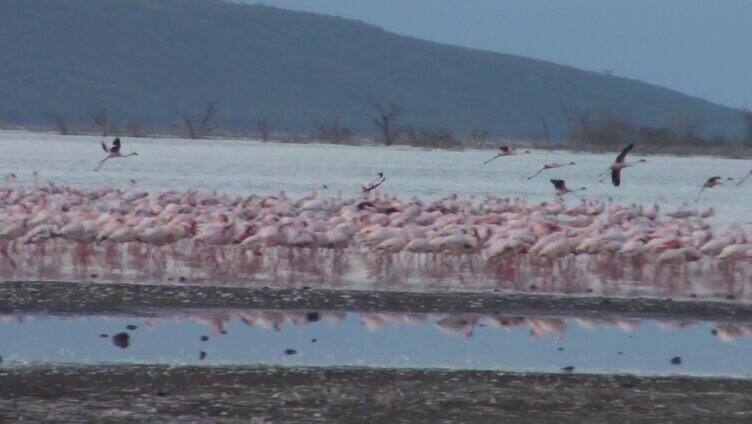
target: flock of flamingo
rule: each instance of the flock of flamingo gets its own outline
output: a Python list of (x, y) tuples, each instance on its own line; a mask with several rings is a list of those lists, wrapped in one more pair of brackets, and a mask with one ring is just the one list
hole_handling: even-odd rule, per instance
[[(434, 201), (404, 200), (375, 191), (387, 178), (380, 172), (377, 181), (364, 185), (362, 198), (329, 197), (316, 192), (295, 200), (284, 194), (247, 196), (185, 191), (142, 192), (135, 189), (98, 188), (90, 189), (34, 184), (18, 185), (10, 174), (0, 192), (0, 273), (15, 275), (21, 270), (35, 268), (57, 273), (70, 267), (83, 275), (96, 265), (105, 270), (122, 270), (125, 264), (161, 275), (171, 265), (210, 269), (214, 277), (263, 269), (272, 276), (286, 269), (323, 274), (353, 273), (345, 259), (353, 255), (363, 258), (368, 276), (389, 274), (391, 269), (421, 268), (434, 275), (491, 266), (496, 274), (510, 281), (521, 277), (522, 270), (532, 271), (548, 281), (582, 258), (592, 261), (588, 269), (622, 277), (627, 266), (641, 273), (647, 264), (659, 271), (666, 266), (676, 267), (698, 262), (726, 271), (729, 278), (734, 275), (734, 264), (752, 259), (752, 238), (739, 226), (715, 231), (707, 220), (715, 211), (683, 208), (661, 214), (659, 206), (628, 205), (601, 199), (582, 199), (570, 205), (561, 198), (571, 191), (562, 179), (552, 179), (557, 197), (552, 202), (530, 203), (524, 199), (489, 196), (479, 201), (463, 199), (455, 195)], [(625, 160), (633, 145), (628, 145), (609, 168), (613, 185), (621, 184), (621, 170), (631, 165)], [(121, 143), (117, 138), (110, 148), (103, 143), (107, 156), (96, 169), (111, 158), (126, 157), (120, 153)], [(547, 164), (530, 179), (546, 170), (574, 164)], [(720, 184), (720, 177), (712, 177), (702, 190)], [(494, 158), (516, 154), (504, 146)]]

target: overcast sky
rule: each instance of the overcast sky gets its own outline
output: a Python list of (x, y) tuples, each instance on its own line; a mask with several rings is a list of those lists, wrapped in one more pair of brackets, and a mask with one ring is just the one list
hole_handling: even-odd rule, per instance
[(734, 107), (752, 107), (752, 0), (420, 0), (263, 0), (264, 4), (290, 9), (303, 10), (361, 20), (397, 33), (440, 42), (528, 56), (596, 71), (613, 70), (614, 74), (657, 84)]

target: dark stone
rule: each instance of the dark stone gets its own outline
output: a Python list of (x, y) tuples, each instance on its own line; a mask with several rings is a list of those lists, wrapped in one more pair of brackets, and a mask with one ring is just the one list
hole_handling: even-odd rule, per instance
[(678, 356), (671, 358), (670, 362), (674, 365), (680, 365), (682, 362), (682, 358)]
[(564, 366), (566, 367), (561, 368), (562, 371), (570, 373), (574, 371), (575, 367), (573, 366)]
[(310, 312), (307, 314), (307, 318), (309, 322), (316, 322), (320, 320), (320, 314), (317, 312)]
[(622, 351), (618, 351), (617, 353), (618, 355), (622, 355), (624, 353)]
[(163, 391), (158, 391), (156, 395), (160, 397), (168, 396), (167, 395), (167, 393)]
[(129, 346), (129, 342), (130, 338), (129, 334), (124, 332), (123, 332), (113, 335), (112, 337), (112, 341), (114, 345), (123, 349), (127, 348)]
[(593, 293), (594, 290), (591, 288), (589, 288), (585, 290), (587, 291), (585, 292), (589, 293)]
[(563, 351), (564, 349), (564, 348), (560, 346), (559, 348), (558, 346), (558, 351)]
[(692, 293), (688, 296), (691, 298), (697, 298), (697, 294), (693, 293)]
[(186, 277), (182, 276), (180, 277), (179, 277), (178, 281), (181, 282), (185, 282), (187, 281)]
[(312, 338), (311, 341), (312, 343), (316, 343), (317, 341), (317, 339), (316, 338)]
[(287, 355), (293, 355), (297, 354), (297, 351), (293, 349), (287, 349), (283, 352)]
[(728, 294), (727, 296), (726, 294), (726, 299), (732, 300), (736, 299), (736, 296), (733, 294)]
[(711, 335), (716, 336), (717, 336), (718, 332), (718, 330), (714, 328), (711, 331)]
[(601, 300), (601, 304), (610, 304), (611, 302), (611, 300), (607, 298), (604, 298)]
[(209, 340), (209, 337), (205, 335), (202, 335), (200, 338), (201, 341), (205, 341), (204, 342)]
[(94, 273), (96, 274), (91, 274), (90, 277), (93, 278), (97, 278), (98, 276), (98, 274)]
[(534, 291), (538, 289), (538, 287), (534, 284), (529, 287), (530, 289), (530, 290)]
[(207, 357), (207, 353), (204, 351), (200, 351), (199, 356), (199, 360), (202, 361)]
[(227, 332), (226, 330), (220, 330), (220, 333), (224, 335), (228, 333)]
[(101, 338), (107, 338), (110, 336), (107, 334), (103, 334), (105, 333), (101, 334), (98, 336)]
[(138, 327), (136, 325), (130, 324), (126, 326), (126, 330), (127, 329), (132, 331), (137, 329)]

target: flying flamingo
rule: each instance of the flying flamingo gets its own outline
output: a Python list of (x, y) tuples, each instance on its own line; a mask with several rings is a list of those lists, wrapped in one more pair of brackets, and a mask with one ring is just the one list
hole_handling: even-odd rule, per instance
[(575, 162), (564, 163), (560, 163), (554, 162), (553, 163), (545, 164), (544, 165), (541, 169), (534, 174), (532, 175), (527, 178), (528, 181), (540, 174), (542, 172), (549, 169), (554, 169), (562, 167), (575, 165)]
[[(503, 145), (499, 147), (497, 155), (488, 160), (483, 163), (483, 165), (487, 164), (492, 161), (500, 157), (505, 156), (510, 156), (514, 154), (515, 154), (510, 148), (509, 146)], [(522, 154), (529, 154), (530, 152), (529, 150), (525, 150)]]
[(700, 190), (695, 201), (696, 202), (698, 202), (700, 197), (702, 193), (705, 189), (712, 188), (723, 184), (720, 181), (722, 177), (720, 176), (713, 176), (708, 179), (703, 185)]
[(113, 142), (112, 146), (108, 147), (104, 142), (100, 142), (104, 151), (108, 154), (99, 164), (93, 171), (98, 171), (108, 159), (121, 157), (121, 158), (133, 156), (137, 156), (138, 154), (134, 152), (123, 156), (120, 152), (121, 146), (121, 142), (118, 136)]
[(378, 187), (384, 183), (386, 179), (383, 173), (383, 171), (381, 171), (377, 173), (378, 180), (374, 182), (370, 182), (365, 185), (362, 186), (362, 190), (365, 195)]
[(561, 197), (569, 193), (573, 193), (582, 190), (586, 190), (585, 186), (578, 189), (574, 190), (567, 188), (564, 180), (560, 179), (550, 179), (550, 181), (554, 186), (556, 192), (556, 196)]
[[(611, 173), (611, 179), (614, 186), (619, 186), (621, 182), (621, 178), (620, 174), (621, 170), (627, 167), (634, 166), (634, 164), (630, 164), (625, 161), (627, 154), (631, 151), (634, 146), (634, 143), (630, 143), (628, 146), (623, 149), (617, 157), (614, 162), (607, 170), (603, 172), (600, 176), (610, 171)], [(644, 159), (641, 159), (636, 162), (641, 163), (648, 162)]]

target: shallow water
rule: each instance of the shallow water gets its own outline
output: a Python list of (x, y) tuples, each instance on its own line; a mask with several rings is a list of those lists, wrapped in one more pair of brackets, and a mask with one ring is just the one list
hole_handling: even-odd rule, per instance
[[(621, 319), (617, 318), (595, 319), (558, 317), (461, 314), (350, 313), (340, 312), (233, 310), (178, 311), (170, 312), (91, 316), (7, 315), (0, 322), (0, 354), (3, 358), (2, 367), (34, 362), (94, 364), (109, 363), (170, 364), (239, 364), (340, 366), (347, 365), (406, 368), (441, 368), (563, 372), (562, 368), (572, 366), (576, 372), (752, 376), (752, 364), (746, 359), (752, 345), (752, 323), (723, 323)], [(121, 331), (129, 334), (127, 347), (120, 347), (113, 342), (113, 336)], [(681, 356), (681, 365), (670, 363), (674, 356)]]
[[(374, 179), (376, 172), (383, 170), (387, 178), (383, 191), (405, 197), (419, 196), (431, 199), (456, 193), (466, 197), (488, 195), (523, 196), (532, 200), (552, 200), (551, 178), (565, 178), (570, 187), (586, 186), (585, 197), (609, 196), (620, 202), (650, 204), (658, 201), (665, 212), (687, 202), (692, 209), (700, 186), (711, 175), (741, 177), (751, 168), (750, 161), (710, 157), (650, 156), (647, 163), (623, 171), (622, 186), (616, 189), (607, 181), (598, 184), (597, 175), (610, 164), (615, 155), (544, 151), (533, 150), (531, 154), (500, 158), (484, 166), (483, 162), (495, 153), (485, 150), (428, 150), (410, 147), (342, 146), (319, 144), (288, 144), (225, 140), (141, 139), (123, 138), (123, 153), (138, 152), (140, 156), (108, 161), (100, 172), (91, 171), (104, 155), (99, 144), (101, 137), (60, 135), (5, 131), (0, 133), (0, 174), (14, 172), (21, 183), (31, 182), (33, 172), (38, 172), (40, 182), (89, 187), (104, 186), (129, 187), (129, 179), (135, 179), (139, 188), (147, 190), (188, 189), (265, 194), (283, 191), (293, 195), (302, 195), (327, 184), (329, 195), (358, 196), (361, 185)], [(716, 209), (718, 224), (747, 223), (752, 207), (747, 200), (752, 193), (752, 180), (738, 189), (732, 182), (704, 193), (697, 207)], [(544, 164), (553, 161), (563, 162), (574, 161), (578, 165), (547, 171), (529, 182), (525, 180)], [(637, 160), (641, 149), (637, 146), (631, 159)]]

